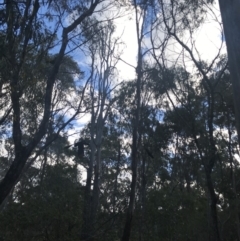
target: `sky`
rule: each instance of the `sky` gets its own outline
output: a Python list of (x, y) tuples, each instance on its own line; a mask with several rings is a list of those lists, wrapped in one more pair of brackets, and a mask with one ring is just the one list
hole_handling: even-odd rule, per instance
[[(195, 45), (198, 52), (201, 60), (212, 61), (216, 55), (221, 45), (222, 41), (222, 30), (220, 13), (219, 8), (217, 3), (215, 3), (211, 13), (210, 10), (205, 19), (205, 21), (196, 32), (194, 35)], [(119, 36), (122, 34), (122, 39), (125, 44), (125, 48), (122, 57), (122, 59), (131, 65), (136, 66), (137, 57), (137, 40), (136, 29), (134, 15), (133, 13), (131, 19), (129, 19), (129, 15), (118, 19), (115, 21), (116, 27), (116, 35)], [(121, 61), (118, 66), (120, 75), (123, 79), (131, 79), (135, 77), (135, 72), (134, 68), (130, 67), (125, 63)], [(171, 55), (173, 59), (178, 57), (178, 53), (182, 50), (176, 42), (172, 41), (170, 46), (168, 47), (169, 55)], [(182, 38), (185, 44), (191, 46), (189, 39), (186, 32), (186, 35)], [(145, 39), (145, 43), (148, 44), (149, 42), (149, 48), (151, 47), (149, 39)], [(223, 46), (222, 53), (226, 53), (226, 48), (227, 47)], [(177, 54), (173, 54), (174, 51)]]
[[(122, 80), (126, 81), (129, 80), (134, 79), (136, 75), (135, 68), (137, 61), (137, 37), (136, 30), (135, 17), (133, 13), (131, 13), (119, 18), (117, 18), (114, 22), (116, 29), (114, 36), (117, 37), (121, 36), (121, 39), (124, 44), (122, 48), (122, 52), (121, 59), (117, 65), (118, 72), (119, 74), (118, 78), (121, 82)], [(213, 60), (218, 52), (221, 45), (222, 45), (223, 35), (222, 37), (223, 32), (222, 28), (219, 8), (217, 4), (215, 4), (213, 10), (206, 15), (205, 21), (195, 33), (193, 37), (195, 46), (197, 50), (194, 54), (198, 60), (203, 60), (209, 62)], [(167, 54), (172, 58), (173, 62), (178, 58), (180, 53), (182, 49), (176, 41), (172, 40), (168, 48)], [(76, 131), (80, 130), (84, 125), (84, 124), (90, 120), (90, 114), (84, 116), (84, 117), (77, 121), (76, 129), (69, 131), (70, 134), (72, 134)], [(194, 69), (196, 70), (192, 61), (188, 60), (186, 64), (187, 70), (191, 73)], [(183, 42), (191, 48), (191, 43), (188, 34), (185, 34), (182, 38)], [(144, 41), (146, 46), (150, 48), (150, 40), (146, 38)], [(71, 143), (79, 135), (73, 135), (69, 139)], [(226, 48), (224, 44), (222, 48), (221, 53), (226, 53)], [(80, 66), (85, 61), (79, 61)], [(83, 179), (86, 177), (83, 171)], [(185, 55), (185, 61), (187, 56)], [(181, 57), (180, 62), (181, 64)]]
[[(116, 28), (114, 35), (115, 38), (121, 36), (121, 40), (124, 44), (120, 47), (122, 52), (121, 59), (116, 66), (118, 71), (118, 81), (125, 81), (134, 79), (136, 75), (135, 68), (137, 61), (137, 39), (135, 19), (135, 15), (133, 11), (129, 12), (123, 9), (120, 15), (124, 15), (114, 20)], [(193, 37), (195, 46), (198, 52), (195, 51), (195, 55), (198, 60), (202, 60), (210, 62), (214, 59), (222, 43), (222, 30), (220, 14), (218, 4), (215, 4), (211, 11), (206, 15), (205, 21), (195, 33)], [(76, 125), (74, 130), (69, 131), (70, 136), (69, 139), (71, 143), (77, 138), (79, 137), (79, 132), (82, 128), (90, 119), (90, 114), (86, 114), (75, 122)], [(172, 58), (173, 63), (178, 58), (182, 48), (173, 40), (171, 40), (167, 52), (168, 57)], [(80, 67), (84, 69), (88, 61), (86, 56), (82, 55), (80, 52), (76, 52), (75, 55)], [(186, 62), (187, 71), (192, 72), (195, 68), (193, 62), (189, 58)], [(187, 32), (182, 38), (183, 42), (191, 48), (191, 43)], [(150, 44), (150, 40), (146, 38), (144, 41), (147, 47), (151, 48)], [(101, 19), (108, 18), (115, 13), (112, 12), (108, 15), (101, 16)], [(222, 53), (226, 53), (226, 48), (224, 43), (221, 52)], [(185, 50), (185, 60), (188, 58)], [(73, 135), (75, 131), (78, 134)], [(181, 58), (179, 60), (181, 64)]]
[[(121, 59), (117, 65), (117, 69), (119, 74), (118, 77), (119, 81), (125, 81), (134, 79), (136, 76), (136, 72), (134, 67), (137, 63), (137, 39), (135, 19), (134, 13), (129, 13), (125, 9), (122, 13), (123, 17), (117, 18), (114, 22), (116, 29), (114, 36), (117, 37), (121, 36), (121, 40), (124, 44), (122, 46), (122, 52)], [(216, 55), (222, 43), (223, 38), (222, 33), (223, 33), (221, 24), (220, 15), (218, 4), (215, 3), (213, 11), (208, 14), (205, 21), (194, 35), (195, 45), (198, 52), (199, 56), (198, 60), (212, 61)], [(80, 118), (74, 122), (74, 129), (68, 129), (69, 140), (71, 144), (79, 137), (79, 132), (90, 119), (90, 114), (81, 115)], [(172, 41), (167, 53), (171, 56), (172, 60), (176, 59), (181, 49), (178, 44), (174, 41)], [(81, 53), (76, 51), (73, 55), (79, 65), (82, 69), (86, 68), (87, 56), (80, 54)], [(187, 70), (191, 72), (194, 68), (192, 61), (188, 61)], [(191, 47), (190, 42), (186, 34), (182, 39), (187, 45)], [(150, 43), (149, 39), (145, 39), (146, 47), (150, 47)], [(221, 53), (226, 53), (226, 48), (224, 43)], [(85, 173), (83, 173), (83, 179), (85, 179)], [(235, 155), (236, 160), (240, 158)], [(100, 16), (103, 18), (108, 16)]]

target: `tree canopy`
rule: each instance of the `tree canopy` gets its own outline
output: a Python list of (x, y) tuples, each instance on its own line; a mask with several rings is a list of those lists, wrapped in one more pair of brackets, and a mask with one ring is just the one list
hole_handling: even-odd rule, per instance
[[(96, 0), (92, 1), (58, 0), (47, 1), (35, 0), (16, 1), (11, 0), (0, 3), (0, 217), (0, 241), (50, 240), (113, 241), (156, 241), (196, 241), (240, 241), (240, 216), (239, 205), (240, 185), (239, 128), (240, 112), (239, 106), (240, 37), (239, 0), (214, 2), (210, 1), (173, 0), (169, 1), (156, 0), (150, 1)], [(206, 38), (201, 36), (209, 23), (216, 36), (216, 42), (204, 45)], [(119, 27), (131, 28), (131, 36), (127, 36)]]

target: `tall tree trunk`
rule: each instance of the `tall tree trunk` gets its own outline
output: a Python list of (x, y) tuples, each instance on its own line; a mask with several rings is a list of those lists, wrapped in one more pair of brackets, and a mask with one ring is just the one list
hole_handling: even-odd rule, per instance
[[(100, 184), (100, 165), (101, 151), (100, 146), (97, 147), (96, 156), (96, 163), (94, 167), (94, 175), (93, 192), (92, 199), (91, 216), (91, 233), (94, 234), (96, 229), (95, 225), (97, 218), (97, 214), (99, 203)], [(93, 236), (90, 240), (91, 241), (95, 240), (94, 239)]]
[(205, 88), (207, 92), (208, 108), (208, 114), (207, 118), (208, 126), (209, 150), (210, 156), (208, 163), (205, 163), (205, 172), (206, 176), (207, 186), (209, 192), (210, 200), (210, 207), (211, 221), (210, 240), (213, 241), (221, 241), (221, 237), (220, 236), (218, 220), (217, 207), (218, 198), (215, 193), (214, 184), (212, 180), (212, 172), (215, 165), (217, 156), (216, 152), (216, 148), (214, 136), (214, 129), (213, 125), (214, 113), (215, 95), (214, 88), (211, 83), (208, 79), (205, 79), (207, 84)]
[(219, 232), (218, 220), (217, 209), (217, 203), (218, 199), (215, 193), (215, 191), (213, 185), (211, 174), (211, 170), (209, 168), (205, 168), (207, 182), (208, 192), (209, 190), (210, 201), (209, 206), (210, 204), (210, 214), (211, 218), (210, 223), (211, 228), (210, 231), (210, 240), (213, 241), (221, 241), (220, 235)]
[(132, 176), (131, 187), (130, 196), (129, 207), (128, 205), (126, 220), (123, 232), (122, 241), (129, 241), (130, 237), (132, 221), (134, 209), (135, 197), (136, 190), (137, 174), (137, 138), (135, 138), (137, 135), (137, 131), (135, 126), (133, 131), (134, 135), (132, 146)]
[[(239, 65), (240, 61), (240, 44), (239, 46), (240, 40), (240, 0), (219, 0), (219, 4), (220, 8), (224, 31), (228, 55), (229, 66), (230, 68), (230, 73), (233, 89), (233, 98), (235, 107), (235, 111), (236, 125), (238, 136), (238, 142), (240, 146), (240, 94), (239, 96), (240, 88), (240, 69)], [(240, 239), (240, 226), (237, 195), (236, 198), (236, 221), (238, 236), (239, 241)], [(234, 178), (234, 173), (232, 173), (233, 190), (235, 191), (234, 182), (235, 182)], [(232, 166), (232, 161), (231, 164)]]
[(137, 80), (136, 107), (133, 130), (132, 147), (132, 168), (131, 166), (132, 172), (132, 178), (131, 185), (130, 198), (129, 205), (127, 211), (127, 215), (124, 229), (122, 239), (120, 240), (125, 241), (129, 241), (130, 237), (132, 221), (134, 209), (135, 197), (136, 190), (137, 176), (138, 156), (138, 142), (139, 128), (140, 108), (140, 102), (141, 102), (140, 98), (141, 88), (142, 68), (142, 60), (141, 55), (139, 55), (138, 66), (137, 68), (138, 72)]
[(139, 223), (140, 221), (139, 230), (139, 241), (143, 241), (144, 240), (145, 226), (145, 213), (146, 205), (145, 207), (146, 201), (146, 176), (145, 171), (146, 167), (145, 163), (146, 165), (144, 154), (142, 159), (141, 174), (141, 181), (140, 198), (140, 216)]
[(114, 185), (114, 189), (112, 202), (113, 206), (113, 212), (114, 216), (116, 212), (116, 205), (118, 190), (117, 192), (118, 186), (118, 176), (120, 172), (120, 168), (121, 154), (121, 144), (119, 139), (118, 153), (117, 164), (116, 173)]
[(240, 0), (219, 0), (220, 9), (221, 13), (224, 30), (225, 37), (227, 48), (231, 79), (233, 87), (233, 96), (235, 107), (236, 124), (238, 135), (238, 141), (240, 146), (240, 88), (240, 69), (239, 65), (240, 61), (240, 8)]
[(233, 207), (235, 215), (236, 221), (236, 226), (238, 237), (238, 241), (240, 241), (240, 227), (239, 210), (239, 200), (237, 194), (236, 186), (235, 173), (233, 165), (234, 163), (233, 164), (232, 141), (232, 136), (230, 120), (230, 112), (228, 108), (225, 114), (227, 116), (228, 134), (229, 138), (228, 143), (228, 150), (230, 162), (230, 176), (232, 183), (232, 188), (234, 195), (234, 203)]
[(209, 160), (207, 161), (204, 157), (197, 139), (195, 131), (193, 131), (194, 135), (195, 142), (198, 149), (205, 172), (206, 178), (206, 183), (209, 195), (210, 203), (209, 202), (210, 211), (209, 222), (210, 226), (209, 235), (209, 241), (221, 241), (218, 222), (217, 206), (218, 198), (216, 195), (212, 178), (212, 172), (217, 158), (215, 142), (213, 133), (214, 129), (213, 128), (214, 106), (215, 101), (214, 96), (214, 91), (213, 86), (209, 85), (210, 89), (206, 88), (209, 107), (208, 105), (208, 119), (207, 117), (208, 125), (208, 135), (209, 143), (208, 143), (210, 155), (209, 156)]
[(233, 172), (232, 177), (232, 183), (234, 195), (234, 210), (236, 222), (236, 226), (238, 237), (238, 241), (240, 241), (240, 226), (239, 211), (239, 200), (237, 195), (236, 184), (235, 176), (235, 172)]
[[(95, 232), (95, 226), (99, 201), (100, 179), (101, 152), (101, 145), (102, 141), (103, 129), (105, 121), (103, 117), (103, 109), (105, 101), (104, 99), (97, 117), (96, 119), (96, 113), (94, 107), (94, 101), (92, 107), (92, 112), (91, 127), (90, 131), (91, 135), (91, 150), (90, 165), (88, 169), (88, 173), (87, 179), (85, 197), (84, 201), (83, 224), (81, 236), (81, 241), (85, 240), (92, 241), (94, 240)], [(94, 170), (94, 177), (92, 195), (91, 194), (91, 182), (93, 175)], [(94, 136), (96, 130), (97, 130), (95, 139)], [(96, 120), (97, 118), (97, 122), (95, 124)]]
[(129, 241), (130, 238), (132, 222), (134, 210), (135, 197), (136, 189), (137, 177), (138, 155), (138, 149), (139, 129), (139, 125), (141, 101), (141, 91), (142, 69), (142, 56), (141, 47), (142, 35), (140, 35), (140, 29), (136, 3), (135, 3), (136, 25), (137, 29), (138, 41), (138, 61), (136, 70), (137, 74), (136, 87), (136, 107), (133, 125), (132, 150), (132, 167), (131, 165), (132, 173), (132, 178), (131, 185), (130, 198), (129, 205), (127, 211), (126, 221), (125, 224), (121, 241)]
[(81, 236), (80, 240), (82, 241), (86, 240), (90, 240), (91, 236), (91, 207), (92, 199), (91, 190), (91, 186), (93, 171), (93, 164), (95, 149), (95, 147), (93, 143), (91, 143), (91, 151), (89, 163), (89, 166), (87, 170), (87, 176), (85, 190), (84, 196), (83, 213), (83, 223), (81, 232)]

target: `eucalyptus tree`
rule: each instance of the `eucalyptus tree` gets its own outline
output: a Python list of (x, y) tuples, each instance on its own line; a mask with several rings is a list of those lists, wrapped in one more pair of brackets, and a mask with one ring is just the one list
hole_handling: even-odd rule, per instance
[[(45, 138), (43, 138), (32, 153), (32, 157), (28, 161), (24, 169), (24, 173), (33, 163), (41, 165), (41, 172), (44, 176), (44, 170), (48, 161), (54, 162), (58, 162), (62, 159), (65, 159), (65, 153), (63, 153), (62, 148), (68, 143), (67, 138), (67, 131), (62, 131), (56, 136), (56, 131), (60, 129), (65, 124), (64, 122), (66, 106), (69, 106), (69, 93), (79, 93), (76, 88), (74, 81), (74, 77), (79, 76), (80, 74), (78, 65), (69, 56), (65, 56), (57, 76), (57, 80), (54, 85), (53, 90), (54, 95), (51, 106), (51, 114), (46, 133)], [(39, 116), (42, 112), (44, 107), (43, 102), (44, 94), (45, 76), (47, 71), (52, 65), (48, 62), (55, 57), (53, 56), (48, 56), (47, 60), (42, 62), (39, 69), (34, 67), (34, 63), (30, 63), (24, 67), (24, 73), (28, 74), (27, 83), (23, 83), (24, 87), (24, 91), (21, 100), (22, 128), (23, 133), (22, 140), (23, 143), (28, 143), (35, 131), (39, 123)], [(14, 157), (12, 137), (5, 135), (4, 146), (7, 162), (3, 161), (4, 167), (2, 167), (3, 175), (11, 165), (11, 161)], [(49, 145), (55, 139), (55, 143), (49, 147)], [(30, 55), (33, 61), (34, 59), (34, 55)], [(8, 121), (10, 121), (11, 113)]]
[[(161, 103), (156, 103), (154, 97), (156, 94), (156, 86), (152, 78), (152, 68), (145, 62), (143, 62), (143, 71), (141, 87), (141, 99), (139, 123), (138, 150), (137, 154), (136, 179), (134, 210), (134, 216), (131, 226), (132, 232), (131, 237), (134, 239), (136, 235), (142, 238), (146, 238), (147, 226), (145, 215), (147, 216), (146, 207), (148, 204), (148, 190), (153, 187), (156, 177), (158, 178), (162, 170), (164, 172), (166, 165), (163, 160), (164, 150), (168, 145), (169, 136), (165, 126), (160, 124), (161, 107)], [(121, 90), (120, 88), (117, 104), (117, 114), (122, 130), (127, 153), (132, 153), (132, 148), (131, 140), (133, 137), (133, 131), (135, 127), (135, 123), (136, 103), (135, 105), (136, 80), (129, 80), (123, 84)], [(127, 162), (126, 164), (127, 168), (126, 180), (130, 173), (129, 173), (132, 169), (132, 159), (130, 154)]]
[[(210, 103), (208, 92), (204, 83), (199, 83), (193, 90), (190, 85), (185, 86), (184, 81), (180, 84), (179, 82), (177, 90), (172, 90), (172, 94), (177, 98), (174, 108), (175, 116), (172, 121), (175, 125), (174, 129), (177, 131), (176, 142), (176, 157), (173, 163), (172, 172), (179, 175), (180, 183), (186, 183), (188, 190), (191, 182), (196, 182), (205, 189), (205, 186), (208, 190), (206, 195), (209, 197), (210, 229), (211, 240), (216, 240), (221, 238), (220, 233), (221, 228), (217, 225), (220, 223), (220, 219), (218, 209), (219, 197), (219, 193), (224, 196), (220, 187), (219, 175), (220, 175), (222, 169), (227, 167), (228, 163), (223, 163), (222, 157), (223, 153), (220, 152), (219, 148), (220, 143), (225, 139), (220, 135), (223, 131), (217, 123), (218, 118), (223, 114), (215, 109), (221, 95), (219, 92), (218, 84), (213, 88), (213, 92), (211, 96), (214, 100), (212, 104), (213, 109), (209, 110), (211, 101)], [(211, 81), (215, 83), (219, 81), (223, 81), (223, 79), (218, 80), (211, 76)], [(170, 118), (169, 113), (166, 114), (166, 118)], [(212, 113), (211, 121), (207, 120), (211, 117), (210, 113)], [(211, 137), (214, 144), (210, 143)], [(181, 78), (177, 76), (178, 82)], [(193, 80), (188, 81), (193, 84)], [(180, 166), (176, 166), (179, 161)], [(188, 158), (190, 154), (192, 158)], [(181, 179), (183, 178), (184, 182)]]
[[(1, 104), (4, 108), (2, 111), (1, 124), (5, 123), (6, 118), (11, 116), (9, 127), (7, 131), (8, 136), (12, 136), (14, 148), (14, 157), (10, 166), (0, 184), (0, 204), (4, 200), (16, 183), (32, 153), (46, 133), (52, 113), (51, 109), (54, 96), (53, 91), (59, 69), (67, 52), (72, 50), (83, 43), (84, 40), (81, 34), (76, 34), (76, 30), (87, 18), (93, 14), (97, 6), (104, 1), (99, 0), (78, 2), (72, 1), (49, 1), (47, 2), (35, 0), (18, 2), (14, 1), (7, 1), (1, 4), (0, 8), (1, 16), (1, 66), (2, 64), (6, 67), (1, 70)], [(24, 142), (23, 138), (25, 133), (23, 126), (25, 122), (22, 111), (22, 102), (26, 89), (27, 84), (29, 91), (33, 90), (31, 84), (31, 80), (25, 71), (24, 66), (31, 64), (33, 68), (37, 70), (50, 51), (54, 52), (56, 57), (52, 62), (52, 66), (45, 72), (43, 91), (43, 107), (38, 119), (37, 125), (28, 141)], [(82, 105), (82, 99), (73, 107), (74, 113), (68, 120), (64, 120), (64, 124), (55, 132), (58, 136), (60, 131), (80, 113)], [(34, 51), (36, 58), (32, 59), (30, 56)], [(102, 11), (100, 7), (97, 11)]]
[(140, 126), (141, 126), (140, 120), (141, 112), (141, 91), (143, 72), (143, 59), (144, 55), (143, 44), (144, 37), (146, 34), (146, 29), (147, 9), (148, 5), (144, 2), (133, 1), (132, 5), (134, 14), (135, 22), (136, 33), (137, 39), (136, 38), (137, 46), (137, 54), (136, 75), (136, 92), (134, 93), (135, 97), (134, 103), (133, 124), (132, 136), (131, 157), (131, 166), (132, 172), (131, 189), (129, 197), (129, 204), (126, 215), (126, 219), (124, 228), (121, 240), (124, 241), (128, 241), (130, 238), (132, 222), (134, 211), (134, 206), (136, 194), (137, 174), (137, 168), (139, 160), (138, 152), (141, 139), (141, 130)]
[[(98, 25), (93, 31), (98, 32), (98, 35), (93, 36), (85, 49), (85, 53), (89, 55), (91, 59), (90, 66), (90, 77), (88, 85), (88, 91), (84, 102), (88, 109), (91, 117), (89, 125), (89, 136), (90, 154), (87, 167), (87, 174), (85, 192), (85, 197), (83, 217), (83, 225), (81, 237), (82, 241), (88, 239), (93, 240), (96, 234), (94, 230), (96, 229), (96, 220), (99, 207), (99, 194), (101, 186), (101, 180), (102, 176), (101, 172), (102, 166), (102, 161), (101, 152), (103, 139), (104, 129), (107, 119), (111, 112), (113, 103), (117, 100), (114, 95), (114, 90), (118, 87), (116, 66), (121, 54), (121, 43), (119, 37), (114, 37), (115, 27), (110, 20), (103, 24)], [(92, 185), (92, 178), (93, 180), (93, 188)]]
[[(222, 44), (221, 44), (215, 57), (211, 60), (210, 64), (203, 61), (193, 40), (195, 32), (203, 20), (203, 14), (196, 15), (199, 11), (199, 13), (206, 8), (199, 9), (197, 4), (191, 1), (189, 6), (184, 0), (180, 3), (173, 1), (169, 5), (164, 3), (163, 1), (159, 1), (159, 10), (156, 6), (156, 12), (160, 11), (159, 25), (165, 34), (179, 45), (182, 50), (176, 58), (176, 63), (180, 63), (179, 59), (182, 59), (182, 64), (185, 69), (187, 65), (185, 61), (186, 58), (190, 59), (201, 77), (201, 79), (196, 81), (201, 81), (206, 92), (207, 113), (205, 116), (208, 128), (207, 139), (209, 143), (208, 160), (206, 160), (206, 153), (203, 155), (197, 136), (199, 134), (196, 130), (195, 122), (191, 122), (190, 126), (192, 129), (192, 134), (199, 152), (205, 171), (206, 179), (206, 183), (211, 201), (210, 205), (211, 209), (211, 236), (212, 240), (221, 240), (218, 226), (217, 209), (218, 198), (214, 188), (214, 182), (212, 174), (218, 158), (216, 144), (214, 121), (215, 116), (216, 88), (223, 74), (226, 69), (227, 63), (221, 60)], [(152, 34), (153, 56), (163, 76), (167, 65), (166, 57), (167, 52), (165, 48), (164, 54), (157, 52), (158, 41), (154, 37), (155, 32)], [(176, 104), (185, 105), (184, 103), (178, 102), (181, 100), (173, 89), (167, 94), (174, 108), (176, 108)], [(213, 73), (215, 67), (220, 67), (213, 81)], [(187, 35), (192, 41), (188, 42), (184, 35)], [(174, 96), (174, 101), (171, 97), (172, 93)], [(190, 17), (194, 19), (194, 21), (190, 21)], [(187, 109), (187, 112), (192, 111), (191, 109)]]
[(240, 80), (240, 72), (238, 64), (240, 60), (240, 50), (239, 46), (240, 32), (240, 18), (239, 14), (240, 0), (228, 1), (219, 0), (220, 9), (221, 13), (224, 30), (224, 36), (225, 36), (228, 55), (228, 59), (229, 63), (231, 78), (233, 89), (233, 97), (235, 105), (236, 126), (237, 128), (239, 146), (240, 144), (240, 107), (239, 103), (240, 99), (239, 100)]

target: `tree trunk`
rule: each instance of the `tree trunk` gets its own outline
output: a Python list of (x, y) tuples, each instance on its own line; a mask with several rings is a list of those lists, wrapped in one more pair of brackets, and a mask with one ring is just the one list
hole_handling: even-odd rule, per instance
[(118, 188), (118, 176), (120, 172), (120, 168), (121, 154), (121, 144), (119, 140), (118, 154), (117, 163), (116, 173), (114, 185), (114, 189), (112, 202), (113, 206), (113, 213), (115, 216), (116, 212), (116, 205), (118, 190), (117, 192)]
[[(87, 175), (88, 173), (87, 179), (84, 203), (83, 220), (83, 225), (81, 235), (81, 241), (85, 240), (92, 241), (94, 240), (96, 219), (99, 202), (100, 178), (101, 151), (101, 146), (104, 123), (103, 116), (103, 107), (105, 102), (101, 102), (101, 108), (100, 112), (97, 118), (97, 122), (95, 125), (96, 118), (96, 114), (94, 109), (94, 105), (92, 105), (92, 111), (91, 128), (90, 133), (91, 131), (91, 153), (90, 162)], [(93, 174), (94, 170), (94, 178), (92, 194), (91, 193), (91, 182)], [(97, 129), (96, 138), (94, 138), (95, 128)]]
[(142, 159), (141, 174), (141, 181), (140, 198), (140, 213), (139, 224), (140, 222), (139, 229), (139, 241), (143, 241), (145, 236), (144, 237), (145, 231), (145, 220), (146, 198), (146, 183), (147, 185), (146, 178), (145, 170), (146, 168), (146, 164), (144, 154)]
[(227, 109), (225, 115), (226, 116), (227, 116), (228, 134), (229, 138), (228, 143), (228, 150), (230, 162), (230, 176), (232, 183), (232, 188), (234, 195), (234, 202), (233, 209), (235, 210), (236, 226), (238, 236), (238, 240), (240, 241), (240, 227), (239, 210), (239, 200), (237, 194), (236, 186), (235, 173), (233, 165), (234, 164), (233, 161), (232, 144), (232, 136), (230, 120), (230, 111), (231, 110)]
[(91, 145), (91, 151), (89, 163), (89, 167), (87, 170), (87, 177), (86, 182), (84, 199), (83, 212), (83, 223), (81, 233), (81, 239), (79, 239), (83, 241), (86, 240), (90, 240), (91, 236), (91, 206), (92, 200), (91, 189), (91, 185), (93, 170), (93, 164), (95, 149), (95, 145), (94, 147), (92, 142)]
[(138, 74), (137, 80), (136, 107), (136, 111), (134, 121), (133, 131), (132, 152), (132, 178), (130, 196), (129, 207), (128, 205), (126, 221), (121, 241), (129, 241), (130, 237), (132, 221), (134, 209), (135, 197), (136, 190), (137, 176), (138, 156), (138, 142), (139, 128), (140, 108), (140, 102), (141, 102), (140, 98), (141, 89), (142, 63), (142, 59), (140, 54), (139, 53), (138, 68), (137, 66)]
[(143, 28), (143, 24), (145, 20), (143, 16), (142, 22), (141, 26), (139, 20), (137, 3), (138, 2), (134, 1), (135, 15), (136, 27), (137, 33), (138, 55), (138, 60), (136, 70), (137, 77), (136, 82), (136, 97), (135, 101), (136, 105), (136, 108), (134, 116), (133, 124), (132, 151), (132, 178), (129, 205), (127, 211), (127, 215), (125, 224), (121, 241), (129, 241), (131, 232), (131, 228), (134, 210), (135, 197), (136, 189), (137, 177), (138, 155), (138, 142), (140, 135), (140, 129), (139, 127), (140, 121), (141, 95), (141, 85), (143, 73), (142, 71), (143, 57), (142, 50), (141, 46), (143, 37), (142, 32)]
[(126, 221), (124, 229), (122, 239), (120, 240), (125, 241), (129, 241), (130, 237), (132, 220), (133, 217), (134, 207), (136, 188), (137, 178), (138, 152), (138, 144), (139, 126), (140, 111), (141, 95), (140, 97), (141, 92), (141, 88), (142, 68), (142, 59), (141, 50), (139, 49), (138, 57), (137, 74), (137, 80), (136, 107), (136, 111), (134, 120), (132, 148), (132, 178), (130, 195), (129, 208), (128, 206)]
[[(21, 96), (19, 86), (19, 74), (23, 65), (27, 47), (31, 38), (30, 33), (31, 31), (26, 31), (22, 53), (16, 53), (15, 42), (19, 36), (15, 35), (13, 30), (12, 14), (15, 3), (12, 1), (7, 1), (6, 7), (6, 11), (9, 16), (7, 22), (7, 41), (8, 45), (7, 48), (9, 52), (11, 67), (14, 70), (10, 78), (11, 99), (13, 111), (12, 134), (14, 145), (15, 158), (5, 176), (0, 183), (0, 205), (11, 191), (14, 186), (19, 179), (20, 176), (29, 157), (34, 149), (42, 139), (46, 132), (51, 112), (52, 94), (53, 88), (60, 65), (63, 59), (68, 42), (68, 34), (78, 27), (87, 17), (91, 16), (100, 1), (100, 0), (92, 1), (88, 9), (84, 12), (74, 21), (67, 27), (63, 28), (62, 34), (61, 45), (58, 55), (47, 79), (46, 84), (44, 102), (44, 111), (42, 119), (33, 137), (27, 146), (22, 146), (21, 115), (20, 100)], [(38, 11), (40, 6), (37, 0), (34, 3), (30, 20), (25, 20), (24, 25), (31, 30), (33, 27), (32, 23), (36, 20)], [(18, 56), (21, 56), (21, 62), (17, 63)], [(30, 7), (32, 5), (26, 5), (26, 7)], [(27, 2), (31, 4), (31, 1)]]
[(23, 147), (22, 149), (18, 151), (18, 156), (16, 156), (7, 173), (2, 181), (1, 180), (0, 187), (0, 204), (2, 204), (5, 199), (11, 191), (14, 186), (15, 186), (16, 182), (19, 178), (22, 172), (26, 162), (28, 158), (25, 153), (25, 149)]
[(240, 61), (240, 8), (240, 0), (219, 0), (220, 9), (221, 13), (224, 30), (225, 37), (227, 48), (231, 79), (233, 87), (233, 96), (235, 107), (236, 124), (238, 135), (238, 141), (240, 146), (240, 94), (239, 96), (240, 90), (240, 69), (239, 65)]
[[(100, 146), (97, 147), (96, 156), (96, 163), (94, 167), (94, 177), (93, 190), (93, 194), (91, 212), (91, 233), (94, 234), (96, 229), (95, 224), (96, 224), (98, 208), (99, 204), (99, 200), (100, 184), (100, 165), (101, 151)], [(93, 236), (90, 240), (91, 241), (95, 240), (94, 239)]]
[[(133, 138), (132, 158), (132, 180), (131, 185), (130, 198), (129, 205), (127, 211), (127, 215), (124, 229), (123, 234), (121, 241), (129, 241), (130, 237), (132, 221), (134, 209), (135, 197), (136, 190), (137, 174), (137, 145), (136, 147), (137, 138)], [(135, 136), (137, 135), (136, 132), (136, 130), (134, 130)], [(136, 129), (136, 128), (137, 127), (133, 128)]]
[(210, 234), (210, 240), (213, 241), (221, 241), (220, 235), (219, 232), (218, 222), (217, 207), (217, 203), (218, 199), (215, 193), (215, 192), (212, 181), (211, 173), (210, 169), (205, 169), (206, 173), (207, 185), (209, 193), (210, 199), (210, 210), (211, 218), (210, 227), (211, 225)]

